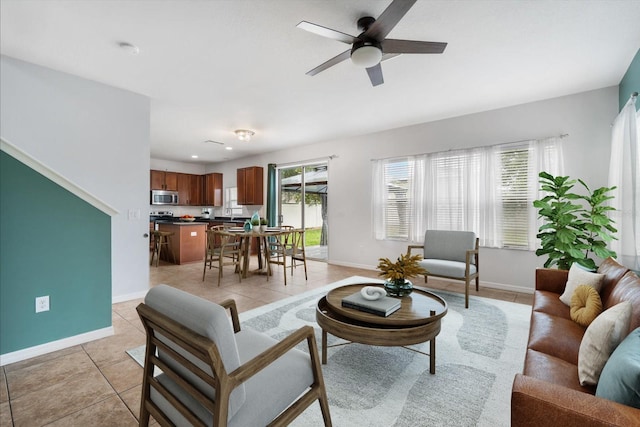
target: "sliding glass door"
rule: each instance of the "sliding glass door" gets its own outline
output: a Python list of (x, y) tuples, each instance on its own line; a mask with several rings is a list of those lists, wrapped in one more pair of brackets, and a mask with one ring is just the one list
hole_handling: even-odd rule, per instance
[(278, 202), (279, 224), (305, 229), (305, 248), (307, 258), (326, 261), (328, 257), (327, 253), (328, 241), (327, 202), (328, 183), (327, 162), (316, 164), (284, 167), (278, 169), (279, 195)]

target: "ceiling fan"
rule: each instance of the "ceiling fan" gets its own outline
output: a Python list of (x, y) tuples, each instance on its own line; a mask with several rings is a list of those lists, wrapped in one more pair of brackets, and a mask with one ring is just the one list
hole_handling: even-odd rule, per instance
[(315, 34), (352, 45), (351, 48), (332, 58), (306, 73), (311, 76), (315, 75), (349, 58), (355, 65), (366, 68), (370, 81), (374, 87), (384, 83), (380, 62), (400, 54), (442, 54), (448, 43), (391, 39), (385, 38), (414, 4), (418, 0), (393, 0), (377, 20), (369, 16), (362, 17), (357, 22), (358, 29), (362, 32), (357, 37), (305, 21), (300, 22), (297, 27)]

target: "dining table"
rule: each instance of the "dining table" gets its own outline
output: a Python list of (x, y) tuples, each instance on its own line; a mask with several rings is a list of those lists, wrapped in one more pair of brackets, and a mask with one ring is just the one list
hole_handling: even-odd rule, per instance
[[(259, 246), (257, 251), (258, 261), (258, 268), (255, 272), (259, 274), (265, 274), (270, 275), (269, 263), (268, 238), (283, 233), (291, 233), (291, 230), (278, 227), (268, 227), (262, 231), (258, 228), (247, 231), (242, 227), (230, 227), (225, 229), (225, 231), (239, 236), (242, 240), (241, 244), (242, 250), (242, 257), (241, 270), (242, 278), (247, 278), (250, 262), (250, 248), (252, 238), (256, 238)], [(267, 271), (263, 271), (266, 265)]]

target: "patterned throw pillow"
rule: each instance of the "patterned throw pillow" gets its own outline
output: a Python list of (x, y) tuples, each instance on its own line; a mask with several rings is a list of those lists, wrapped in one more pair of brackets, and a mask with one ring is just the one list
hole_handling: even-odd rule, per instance
[(599, 294), (593, 287), (586, 285), (580, 285), (575, 290), (571, 300), (570, 313), (571, 319), (582, 326), (586, 327), (590, 325), (593, 320), (601, 313), (603, 309), (601, 299)]
[(571, 267), (568, 274), (568, 279), (563, 293), (559, 298), (565, 305), (570, 306), (572, 297), (576, 287), (580, 285), (587, 285), (591, 286), (599, 292), (603, 281), (604, 275), (602, 274), (589, 272), (583, 269), (575, 262)]

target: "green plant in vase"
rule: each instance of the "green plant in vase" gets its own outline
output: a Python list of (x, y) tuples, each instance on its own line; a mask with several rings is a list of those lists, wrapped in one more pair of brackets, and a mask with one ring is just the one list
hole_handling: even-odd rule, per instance
[(413, 284), (408, 279), (416, 276), (420, 274), (425, 274), (428, 272), (417, 263), (422, 259), (421, 255), (402, 254), (398, 257), (396, 262), (392, 262), (387, 258), (380, 258), (379, 263), (377, 267), (380, 271), (379, 275), (386, 279), (384, 286), (389, 296), (401, 297), (410, 294), (413, 288)]
[[(614, 222), (605, 213), (614, 209), (604, 204), (613, 197), (606, 194), (617, 187), (602, 187), (593, 191), (581, 180), (572, 180), (565, 176), (559, 176), (555, 177), (543, 171), (539, 175), (542, 190), (549, 194), (543, 198), (532, 203), (538, 209), (539, 217), (543, 218), (545, 222), (539, 229), (537, 236), (541, 241), (541, 247), (536, 251), (536, 255), (549, 257), (543, 266), (548, 267), (556, 265), (560, 269), (568, 270), (574, 262), (590, 270), (596, 270), (595, 261), (589, 257), (591, 253), (600, 258), (615, 257), (616, 253), (606, 248), (607, 243), (615, 238), (612, 234), (618, 231), (613, 227)], [(577, 181), (587, 190), (587, 195), (576, 194), (571, 191)]]
[(267, 227), (268, 223), (267, 219), (265, 218), (260, 218), (260, 227), (261, 231), (265, 231)]

